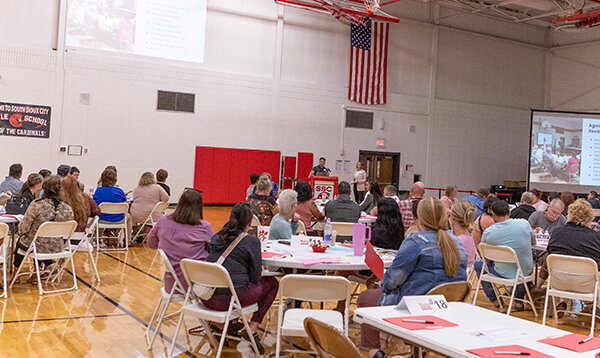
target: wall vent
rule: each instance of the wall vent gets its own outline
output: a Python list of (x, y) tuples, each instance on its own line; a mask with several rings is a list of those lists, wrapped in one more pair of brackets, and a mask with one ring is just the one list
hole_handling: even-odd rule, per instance
[(158, 90), (157, 106), (157, 110), (165, 110), (170, 111), (183, 112), (194, 113), (195, 94), (183, 93), (164, 91)]
[(373, 122), (374, 112), (357, 111), (351, 110), (346, 110), (346, 122), (345, 127), (348, 128), (373, 129)]

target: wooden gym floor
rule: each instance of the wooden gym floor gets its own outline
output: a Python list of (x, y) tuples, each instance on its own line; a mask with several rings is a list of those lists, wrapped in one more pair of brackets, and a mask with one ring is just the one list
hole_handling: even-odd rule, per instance
[[(163, 271), (162, 263), (157, 251), (137, 245), (126, 252), (94, 253), (101, 279), (100, 283), (96, 279), (87, 253), (80, 252), (75, 255), (75, 261), (79, 290), (39, 296), (37, 286), (29, 283), (16, 283), (6, 299), (0, 301), (0, 357), (164, 357), (172, 341), (177, 319), (168, 320), (163, 325), (151, 351), (146, 349), (145, 330), (159, 297)], [(204, 338), (187, 334), (187, 330), (197, 325), (197, 320), (186, 319), (179, 336), (176, 357), (210, 357), (215, 355)], [(589, 316), (578, 317), (566, 317), (560, 320), (558, 327), (570, 331), (585, 334), (589, 332)], [(212, 224), (216, 232), (228, 219), (230, 207), (206, 207), (204, 211), (206, 220)], [(243, 344), (237, 346), (233, 343), (227, 347), (224, 357), (237, 357), (248, 356), (249, 345)], [(352, 323), (350, 333), (352, 340), (358, 344), (360, 340), (360, 332), (357, 325)], [(265, 344), (268, 353), (274, 351), (274, 334), (267, 334)], [(275, 332), (277, 311), (274, 307), (271, 311), (272, 320), (267, 329), (271, 332)], [(532, 310), (513, 314), (519, 317), (535, 321)], [(72, 283), (71, 276), (65, 273), (59, 286), (66, 286)], [(479, 304), (491, 308), (484, 295), (479, 293)], [(298, 340), (293, 343), (304, 348), (306, 341)], [(541, 323), (541, 310), (537, 321)], [(553, 321), (549, 318), (548, 323), (553, 325)]]

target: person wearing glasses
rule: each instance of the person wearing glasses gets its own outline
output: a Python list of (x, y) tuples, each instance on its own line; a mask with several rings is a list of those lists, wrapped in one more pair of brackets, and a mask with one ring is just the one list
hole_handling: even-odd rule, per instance
[(528, 220), (532, 228), (537, 231), (544, 231), (549, 232), (552, 236), (552, 232), (558, 228), (565, 225), (567, 221), (564, 215), (562, 215), (565, 206), (562, 200), (558, 199), (553, 199), (550, 203), (545, 211), (537, 211), (532, 214), (531, 215)]

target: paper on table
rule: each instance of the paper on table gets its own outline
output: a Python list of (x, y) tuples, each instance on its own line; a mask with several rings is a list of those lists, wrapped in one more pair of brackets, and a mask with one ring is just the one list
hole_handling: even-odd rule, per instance
[(321, 257), (317, 258), (298, 258), (297, 260), (301, 262), (301, 263), (305, 265), (309, 265), (323, 263), (336, 263), (339, 261), (335, 258), (331, 257)]
[(481, 329), (466, 332), (467, 334), (495, 342), (510, 341), (522, 338), (533, 335), (533, 333), (531, 332), (516, 330), (515, 329), (502, 326), (488, 326)]
[(336, 245), (339, 246), (348, 248), (352, 248), (354, 247), (353, 244), (339, 244), (341, 245)]
[[(406, 329), (411, 330), (433, 329), (450, 327), (459, 326), (456, 324), (448, 321), (438, 317), (430, 315), (424, 315), (420, 316), (414, 316), (398, 317), (384, 318), (383, 320)], [(435, 322), (433, 324), (410, 322), (403, 321), (404, 319), (411, 320), (419, 320)]]
[(528, 358), (554, 358), (553, 356), (545, 354), (535, 350), (518, 345), (509, 345), (505, 346), (501, 346), (466, 350), (468, 352), (474, 354), (480, 357), (487, 358), (496, 357), (500, 358), (519, 357), (523, 357), (523, 355), (518, 355), (496, 354), (494, 352), (502, 351), (503, 352), (518, 352), (529, 353)]
[(366, 246), (365, 255), (365, 259), (364, 261), (378, 279), (382, 280), (384, 273), (384, 265), (383, 261), (375, 251), (372, 246), (370, 242), (367, 242)]
[(539, 342), (571, 350), (578, 353), (585, 352), (593, 350), (600, 348), (600, 338), (594, 337), (590, 340), (584, 343), (579, 344), (579, 342), (590, 337), (585, 335), (579, 334), (569, 334), (564, 336), (554, 337), (549, 337), (538, 341)]
[(265, 259), (276, 257), (280, 257), (285, 255), (281, 253), (269, 252), (262, 252), (261, 256)]

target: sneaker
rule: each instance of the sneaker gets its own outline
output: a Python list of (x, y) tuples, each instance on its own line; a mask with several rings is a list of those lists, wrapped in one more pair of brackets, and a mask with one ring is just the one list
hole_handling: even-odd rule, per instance
[[(260, 355), (263, 355), (265, 352), (265, 350), (262, 344), (259, 336), (258, 333), (253, 333), (253, 339), (259, 351)], [(249, 339), (248, 334), (246, 330), (243, 330), (241, 334), (241, 337), (244, 339), (249, 341)]]

